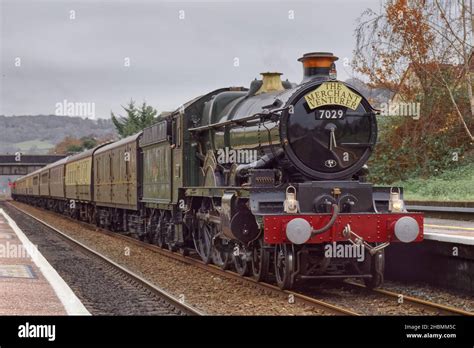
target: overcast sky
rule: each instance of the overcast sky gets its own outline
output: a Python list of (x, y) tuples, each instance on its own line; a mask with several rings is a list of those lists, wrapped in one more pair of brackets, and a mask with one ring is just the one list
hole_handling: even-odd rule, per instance
[(344, 67), (344, 59), (350, 62), (354, 45), (354, 31), (357, 19), (365, 8), (379, 9), (381, 0), (246, 1), (120, 1), (0, 0), (1, 25), (0, 46), (1, 70), (0, 115), (55, 114), (57, 103), (65, 101), (94, 103), (96, 117), (109, 118), (111, 111), (121, 113), (121, 106), (132, 98), (138, 102), (145, 100), (160, 111), (171, 110), (197, 96), (217, 88), (227, 86), (246, 86), (263, 71), (280, 71), (292, 82), (301, 82), (302, 68), (297, 59), (304, 53), (314, 51), (330, 51), (341, 58), (337, 63), (338, 77), (344, 80), (351, 76), (350, 67)]

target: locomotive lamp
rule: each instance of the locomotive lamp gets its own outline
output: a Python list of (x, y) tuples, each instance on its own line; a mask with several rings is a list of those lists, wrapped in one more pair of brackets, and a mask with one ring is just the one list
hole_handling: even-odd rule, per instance
[(399, 197), (401, 197), (400, 193), (400, 189), (398, 187), (396, 192), (394, 192), (393, 186), (390, 190), (389, 207), (389, 211), (395, 213), (405, 212), (404, 201)]
[(329, 73), (329, 75), (330, 79), (335, 80), (337, 79), (337, 73), (336, 68), (334, 63), (332, 63)]
[(294, 214), (298, 213), (299, 207), (299, 203), (296, 198), (296, 191), (295, 187), (291, 185), (287, 187), (286, 192), (286, 198), (284, 202), (284, 211), (287, 213)]

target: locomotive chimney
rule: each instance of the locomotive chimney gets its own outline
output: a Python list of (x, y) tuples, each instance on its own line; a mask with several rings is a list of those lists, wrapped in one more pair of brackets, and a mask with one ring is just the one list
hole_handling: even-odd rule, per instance
[(322, 77), (320, 76), (330, 77), (330, 73), (331, 74), (335, 72), (335, 66), (334, 62), (339, 59), (331, 53), (327, 52), (314, 52), (305, 54), (297, 60), (303, 63), (304, 75), (302, 82), (303, 83), (307, 82), (312, 79), (316, 77)]
[(275, 72), (263, 72), (265, 73), (261, 73), (262, 77), (262, 84), (258, 91), (254, 94), (256, 95), (273, 91), (277, 91), (284, 90), (280, 77), (283, 73)]

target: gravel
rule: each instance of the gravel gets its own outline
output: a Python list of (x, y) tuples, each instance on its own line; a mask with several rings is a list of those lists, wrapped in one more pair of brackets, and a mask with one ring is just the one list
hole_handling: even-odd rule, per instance
[(474, 298), (472, 294), (468, 294), (453, 290), (437, 288), (427, 284), (421, 283), (413, 283), (407, 284), (399, 282), (389, 281), (385, 281), (383, 287), (383, 288), (391, 291), (398, 292), (411, 296), (438, 303), (462, 309), (474, 313)]
[(363, 315), (437, 315), (438, 313), (415, 305), (408, 302), (398, 303), (398, 298), (394, 298), (372, 292), (368, 289), (352, 287), (339, 281), (327, 281), (313, 286), (307, 285), (303, 288), (305, 293), (310, 296), (316, 297), (333, 304), (342, 307), (350, 308), (356, 312)]

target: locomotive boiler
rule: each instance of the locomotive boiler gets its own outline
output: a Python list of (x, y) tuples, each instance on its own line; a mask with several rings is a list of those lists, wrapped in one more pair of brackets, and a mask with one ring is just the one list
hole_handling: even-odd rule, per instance
[[(157, 123), (138, 134), (56, 163), (18, 180), (13, 198), (58, 211), (118, 232), (132, 234), (145, 241), (185, 253), (194, 252), (206, 263), (212, 262), (223, 268), (233, 267), (241, 275), (250, 274), (259, 281), (275, 280), (281, 288), (292, 288), (296, 282), (312, 279), (362, 278), (369, 287), (379, 286), (383, 282), (384, 262), (384, 249), (394, 242), (417, 242), (423, 239), (423, 215), (418, 213), (408, 213), (404, 207), (402, 187), (377, 187), (367, 181), (368, 170), (366, 163), (375, 147), (377, 138), (376, 111), (362, 94), (350, 85), (336, 78), (335, 64), (337, 57), (330, 53), (318, 52), (303, 55), (299, 60), (303, 66), (303, 80), (298, 84), (282, 80), (279, 72), (264, 72), (260, 80), (254, 79), (248, 88), (238, 87), (220, 88), (181, 105), (176, 111), (161, 114)], [(33, 194), (36, 177), (41, 177), (47, 170), (65, 174), (61, 183), (75, 187), (82, 182), (83, 198), (74, 199), (49, 195)], [(80, 158), (89, 164), (76, 173), (73, 164)], [(56, 174), (54, 185), (61, 185)], [(45, 174), (46, 185), (51, 174)]]

